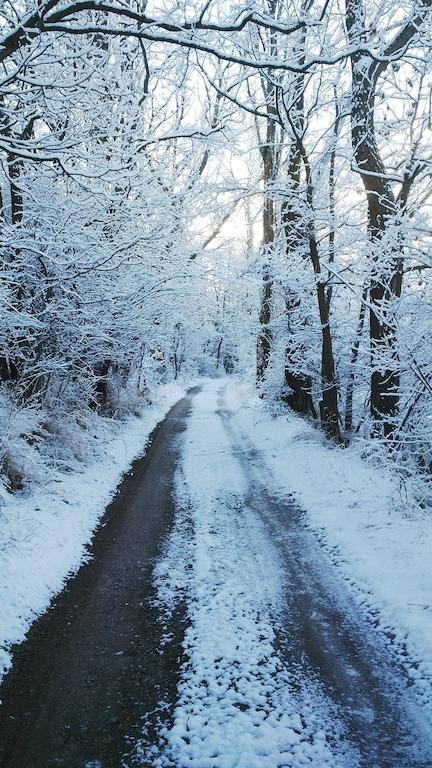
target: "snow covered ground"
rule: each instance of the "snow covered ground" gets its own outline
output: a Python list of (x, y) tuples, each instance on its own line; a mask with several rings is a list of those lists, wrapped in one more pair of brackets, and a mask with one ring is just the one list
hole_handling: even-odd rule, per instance
[[(354, 599), (362, 622), (372, 624), (378, 646), (403, 665), (410, 677), (409, 698), (432, 719), (432, 612), (430, 608), (432, 547), (432, 522), (417, 514), (407, 517), (395, 477), (372, 468), (352, 451), (331, 448), (318, 431), (292, 414), (273, 418), (247, 386), (228, 380), (210, 383), (195, 397), (193, 411), (184, 439), (184, 459), (177, 472), (178, 519), (156, 573), (160, 602), (169, 613), (179, 601), (187, 601), (189, 622), (184, 643), (187, 661), (183, 669), (172, 726), (163, 728), (160, 744), (138, 749), (140, 758), (162, 768), (250, 768), (350, 766), (365, 765), (346, 731), (346, 719), (315, 675), (283, 658), (278, 635), (287, 583), (279, 550), (251, 499), (243, 465), (251, 442), (272, 486), (266, 490), (285, 503), (293, 497), (305, 513), (302, 519), (313, 538), (321, 543), (329, 570)], [(390, 762), (372, 761), (368, 765), (426, 765), (423, 745), (420, 760)], [(229, 411), (230, 423), (240, 437), (235, 445), (223, 423)], [(363, 738), (367, 741), (368, 726), (363, 722)]]
[[(298, 524), (305, 530), (300, 541), (300, 570), (320, 552), (320, 561), (312, 577), (326, 570), (337, 583), (335, 601), (347, 592), (352, 612), (349, 621), (366, 624), (377, 638), (377, 646), (404, 667), (410, 680), (408, 699), (432, 721), (432, 572), (432, 521), (402, 499), (398, 478), (363, 461), (353, 448), (342, 450), (329, 445), (318, 430), (292, 414), (273, 417), (246, 385), (227, 379), (206, 383), (195, 399), (186, 431), (181, 436), (183, 457), (176, 470), (177, 518), (155, 573), (160, 605), (168, 615), (181, 603), (186, 606), (188, 619), (184, 643), (185, 656), (172, 723), (161, 728), (159, 744), (138, 743), (135, 759), (158, 768), (298, 768), (305, 766), (340, 768), (430, 766), (423, 756), (412, 761), (362, 762), (351, 722), (334, 692), (289, 640), (290, 630), (301, 639), (291, 592), (296, 588), (294, 563), (288, 563)], [(46, 609), (50, 601), (86, 557), (86, 546), (125, 469), (141, 451), (151, 430), (184, 391), (179, 387), (168, 387), (143, 419), (130, 419), (126, 424), (112, 423), (111, 438), (104, 443), (98, 461), (78, 472), (51, 478), (32, 495), (16, 494), (3, 506), (0, 548), (0, 615), (1, 663), (5, 670), (10, 664), (9, 645), (22, 640), (34, 618)], [(373, 729), (364, 700), (361, 704), (359, 670), (346, 664), (339, 676), (352, 674), (352, 687), (359, 712), (354, 713), (368, 739)], [(271, 528), (271, 517), (293, 509), (293, 498), (300, 511), (284, 540), (284, 518)], [(420, 731), (407, 720), (408, 732), (418, 735)], [(315, 612), (313, 603), (308, 604), (313, 623)]]
[(432, 520), (429, 514), (423, 514), (413, 500), (411, 508), (404, 488), (397, 476), (388, 471), (375, 468), (360, 458), (356, 446), (346, 450), (331, 447), (317, 430), (293, 414), (272, 418), (265, 411), (261, 402), (246, 386), (228, 383), (226, 390), (227, 405), (233, 413), (233, 422), (253, 442), (273, 476), (275, 484), (274, 491), (282, 496), (293, 494), (299, 505), (306, 513), (306, 523), (314, 530), (326, 552), (350, 590), (360, 610), (366, 612), (371, 621), (387, 638), (392, 649), (398, 656), (412, 681), (413, 687), (432, 720)]
[(47, 474), (46, 482), (32, 487), (27, 493), (6, 494), (0, 515), (0, 679), (11, 663), (10, 646), (22, 641), (35, 618), (46, 610), (53, 596), (61, 590), (67, 577), (76, 571), (86, 558), (86, 547), (99, 520), (111, 499), (122, 476), (134, 459), (143, 452), (148, 437), (158, 422), (162, 420), (170, 407), (182, 397), (185, 391), (180, 385), (172, 384), (158, 388), (153, 405), (147, 407), (142, 418), (130, 417), (127, 421), (105, 420), (105, 432), (99, 434), (100, 451), (90, 465), (82, 465), (82, 471)]
[(178, 517), (165, 554), (159, 564), (156, 575), (161, 602), (169, 612), (182, 596), (188, 600), (190, 625), (183, 643), (189, 660), (180, 684), (173, 728), (162, 732), (162, 752), (154, 749), (144, 754), (144, 763), (151, 759), (152, 765), (198, 768), (275, 768), (280, 765), (299, 767), (306, 764), (347, 768), (357, 764), (354, 750), (344, 739), (344, 728), (330, 700), (315, 680), (304, 678), (299, 682), (296, 669), (288, 669), (280, 659), (274, 625), (282, 609), (283, 567), (277, 550), (267, 535), (261, 517), (246, 503), (249, 489), (240, 464), (232, 454), (232, 447), (218, 414), (218, 391), (221, 385), (216, 382), (194, 397), (194, 410), (186, 432), (183, 461), (179, 469), (177, 487)]

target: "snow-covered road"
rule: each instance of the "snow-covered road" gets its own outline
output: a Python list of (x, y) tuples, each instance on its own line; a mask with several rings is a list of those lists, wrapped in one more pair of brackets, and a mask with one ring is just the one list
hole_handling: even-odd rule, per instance
[[(242, 383), (227, 379), (203, 383), (178, 402), (154, 432), (144, 458), (138, 459), (123, 480), (94, 537), (90, 557), (44, 615), (34, 623), (25, 642), (14, 650), (14, 663), (0, 690), (0, 768), (17, 768), (343, 768), (432, 768), (432, 695), (430, 614), (424, 608), (430, 582), (430, 521), (390, 514), (389, 479), (348, 451), (339, 451), (325, 442), (316, 429), (289, 413), (274, 419)], [(401, 552), (404, 563), (396, 567)]]
[(188, 622), (184, 642), (185, 654), (172, 723), (161, 728), (158, 745), (144, 740), (137, 746), (136, 759), (147, 765), (178, 768), (298, 768), (302, 766), (355, 768), (413, 768), (432, 765), (432, 740), (406, 679), (380, 636), (356, 609), (355, 605), (292, 499), (281, 496), (260, 452), (228, 409), (223, 382), (208, 385), (196, 397), (183, 442), (182, 459), (176, 472), (177, 520), (156, 570), (158, 600), (168, 617), (178, 604), (188, 604)]

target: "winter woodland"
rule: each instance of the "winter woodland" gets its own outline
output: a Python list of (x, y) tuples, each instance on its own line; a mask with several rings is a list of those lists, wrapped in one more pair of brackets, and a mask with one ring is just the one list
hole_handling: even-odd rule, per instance
[(429, 0), (409, 2), (274, 0), (240, 6), (226, 2), (155, 3), (48, 0), (3, 1), (1, 11), (0, 153), (1, 357), (2, 466), (6, 485), (19, 489), (47, 462), (68, 465), (96, 413), (115, 417), (140, 407), (155, 385), (192, 373), (211, 375), (255, 370), (261, 396), (316, 419), (334, 442), (363, 440), (366, 450), (384, 450), (404, 473), (430, 473), (432, 439), (430, 191), (431, 91)]
[[(182, 646), (189, 656), (180, 708), (181, 757), (154, 765), (211, 765), (214, 738), (224, 767), (279, 766), (298, 741), (313, 765), (352, 766), (343, 752), (314, 752), (315, 704), (292, 710), (301, 727), (285, 722), (292, 690), (309, 694), (310, 675), (283, 674), (272, 632), (276, 607), (288, 598), (302, 605), (286, 586), (296, 541), (299, 575), (318, 572), (325, 555), (351, 598), (351, 618), (363, 617), (390, 647), (414, 694), (432, 722), (431, 576), (432, 536), (432, 252), (430, 231), (432, 196), (432, 0), (84, 0), (0, 0), (0, 674), (11, 667), (11, 650), (88, 556), (86, 547), (121, 478), (172, 405), (178, 402), (186, 428), (181, 450), (173, 438), (158, 455), (170, 464), (177, 514), (152, 579), (168, 606), (189, 594), (190, 630)], [(214, 699), (221, 719), (194, 730), (202, 742), (196, 763), (189, 731), (191, 713), (209, 694), (203, 689), (201, 660), (216, 691), (224, 653), (227, 659), (227, 691)], [(249, 704), (274, 689), (261, 736)], [(252, 679), (249, 699), (231, 712), (231, 694)], [(187, 413), (185, 391), (199, 382), (203, 389)], [(238, 762), (239, 732), (250, 735), (243, 763)], [(361, 765), (403, 768), (389, 760)], [(327, 625), (319, 645), (325, 648), (331, 633)], [(179, 735), (173, 727), (171, 749), (178, 749)], [(333, 730), (332, 708), (323, 720)], [(278, 535), (286, 522), (291, 540)], [(161, 466), (160, 487), (169, 494)], [(198, 544), (191, 545), (191, 519)], [(382, 747), (378, 729), (372, 741)]]
[(270, 0), (239, 6), (226, 0), (201, 3), (79, 0), (3, 0), (0, 12), (0, 202), (1, 312), (0, 335), (1, 459), (5, 493), (43, 478), (47, 467), (66, 472), (91, 455), (99, 421), (139, 413), (157, 385), (190, 376), (230, 373), (251, 376), (268, 408), (290, 408), (315, 421), (336, 444), (358, 441), (363, 451), (397, 467), (403, 477), (429, 477), (432, 458), (431, 257), (430, 243), (431, 133), (431, 0), (395, 3), (370, 0)]

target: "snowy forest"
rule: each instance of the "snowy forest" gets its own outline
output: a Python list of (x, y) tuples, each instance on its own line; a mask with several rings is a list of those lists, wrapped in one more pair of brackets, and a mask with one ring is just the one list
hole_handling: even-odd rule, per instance
[[(1, 667), (10, 669), (12, 649), (80, 565), (91, 536), (122, 475), (145, 444), (153, 428), (191, 386), (227, 387), (228, 401), (256, 448), (248, 454), (251, 465), (261, 450), (301, 507), (314, 506), (322, 493), (337, 538), (324, 546), (358, 546), (346, 562), (366, 560), (356, 582), (388, 585), (385, 605), (403, 598), (404, 573), (411, 590), (405, 605), (420, 606), (411, 626), (417, 655), (426, 663), (421, 692), (432, 718), (432, 647), (426, 639), (430, 610), (430, 573), (432, 501), (432, 193), (432, 0), (79, 0), (0, 0), (0, 550), (5, 554)], [(135, 739), (131, 761), (60, 762), (64, 766), (195, 766), (201, 768), (364, 766), (368, 768), (431, 768), (432, 754), (362, 753), (365, 763), (342, 748), (307, 753), (312, 736), (303, 723), (302, 754), (288, 763), (253, 749), (243, 763), (235, 753), (239, 724), (210, 738), (229, 741), (231, 752), (218, 760), (210, 750), (154, 754)], [(212, 498), (213, 480), (197, 454), (194, 484), (202, 471), (201, 499)], [(410, 657), (409, 629), (396, 630), (393, 616), (381, 622)], [(168, 602), (167, 572), (178, 573), (169, 550), (156, 582)], [(288, 441), (304, 441), (301, 470), (287, 451)], [(346, 519), (346, 509), (365, 506), (358, 533)], [(17, 756), (19, 768), (49, 768), (53, 763)], [(0, 749), (0, 766), (15, 768), (13, 753)], [(215, 440), (215, 472), (225, 450), (222, 438)], [(213, 410), (227, 420), (219, 391)], [(380, 597), (368, 604), (369, 617), (376, 618)], [(372, 540), (374, 525), (391, 526)], [(389, 552), (389, 573), (378, 570)], [(394, 535), (390, 508), (398, 509)], [(316, 525), (322, 532), (327, 525), (317, 514)], [(79, 497), (87, 497), (85, 511), (78, 507)]]
[[(431, 460), (430, 262), (429, 219), (431, 96), (429, 3), (388, 5), (363, 2), (293, 4), (275, 1), (241, 9), (226, 3), (158, 5), (49, 2), (20, 4), (5, 1), (2, 8), (1, 159), (1, 240), (3, 311), (1, 347), (2, 411), (36, 442), (59, 421), (85, 419), (85, 408), (114, 413), (131, 407), (156, 382), (169, 381), (190, 370), (210, 374), (254, 369), (260, 392), (320, 421), (325, 432), (338, 443), (358, 436), (384, 444), (397, 462), (428, 471)], [(2, 449), (3, 466), (9, 481), (20, 484), (21, 468), (6, 444)]]

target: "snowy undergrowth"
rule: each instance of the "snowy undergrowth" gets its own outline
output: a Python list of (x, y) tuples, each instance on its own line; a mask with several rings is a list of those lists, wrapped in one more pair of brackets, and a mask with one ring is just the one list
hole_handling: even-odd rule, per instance
[(411, 501), (395, 472), (374, 466), (360, 457), (356, 446), (344, 450), (332, 447), (313, 426), (293, 414), (272, 417), (265, 410), (265, 406), (246, 385), (238, 384), (231, 380), (227, 383), (225, 395), (237, 429), (252, 441), (272, 475), (275, 483), (274, 490), (282, 499), (292, 493), (306, 514), (305, 520), (318, 537), (323, 547), (352, 594), (359, 608), (384, 635), (411, 678), (413, 689), (432, 722), (432, 519), (420, 510), (413, 495)]
[(160, 602), (168, 612), (187, 596), (188, 622), (184, 643), (187, 661), (182, 671), (172, 726), (161, 729), (161, 743), (150, 748), (140, 745), (137, 758), (156, 767), (195, 768), (264, 768), (312, 766), (345, 767), (357, 764), (355, 752), (345, 739), (343, 727), (336, 710), (317, 682), (290, 670), (279, 652), (275, 630), (283, 605), (284, 579), (283, 565), (259, 515), (246, 504), (248, 486), (217, 412), (217, 393), (221, 383), (214, 383), (194, 398), (194, 406), (184, 439), (183, 461), (178, 471), (177, 486), (178, 516), (164, 556), (157, 567), (156, 580)]
[[(61, 590), (67, 577), (76, 571), (87, 555), (86, 547), (100, 518), (111, 499), (122, 476), (134, 458), (142, 453), (149, 435), (171, 406), (183, 396), (185, 391), (179, 384), (161, 386), (155, 393), (153, 405), (144, 407), (141, 418), (132, 416), (122, 421), (92, 416), (92, 450), (84, 445), (80, 456), (75, 427), (67, 474), (61, 470), (54, 454), (45, 465), (38, 463), (30, 445), (25, 451), (19, 440), (18, 430), (30, 419), (31, 414), (22, 414), (23, 424), (10, 424), (15, 431), (11, 448), (28, 476), (33, 477), (33, 483), (20, 493), (10, 494), (3, 487), (0, 512), (0, 677), (11, 665), (11, 646), (22, 641), (35, 618), (46, 610), (53, 596)], [(67, 453), (67, 433), (73, 427), (65, 423), (62, 427), (62, 445), (57, 448), (63, 458)], [(28, 464), (39, 468), (31, 474)]]

